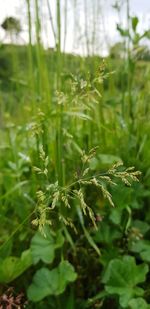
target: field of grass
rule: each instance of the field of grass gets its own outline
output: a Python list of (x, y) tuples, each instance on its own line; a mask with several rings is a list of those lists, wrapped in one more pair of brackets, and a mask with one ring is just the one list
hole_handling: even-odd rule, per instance
[[(44, 49), (39, 39), (40, 31), (37, 26), (37, 44), (22, 45), (0, 44), (0, 214), (0, 308), (73, 309), (97, 308), (108, 309), (146, 309), (150, 308), (150, 166), (150, 62), (139, 54), (140, 35), (138, 35), (136, 28), (138, 20), (129, 16), (128, 32), (120, 28), (118, 30), (126, 42), (123, 55), (111, 54), (104, 59), (99, 56), (89, 56), (85, 57), (62, 53), (60, 43), (60, 14), (59, 1), (57, 1), (58, 7), (57, 21), (58, 35), (56, 50)], [(29, 13), (29, 39), (31, 33)], [(149, 38), (149, 32), (142, 34)], [(38, 9), (36, 15), (39, 23)]]

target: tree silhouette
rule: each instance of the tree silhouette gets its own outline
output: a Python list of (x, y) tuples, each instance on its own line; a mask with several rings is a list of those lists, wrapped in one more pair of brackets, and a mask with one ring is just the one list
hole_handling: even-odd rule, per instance
[(7, 33), (12, 34), (16, 34), (16, 35), (20, 33), (21, 31), (21, 26), (20, 22), (17, 18), (11, 17), (7, 17), (3, 22), (1, 26)]
[[(14, 17), (10, 17), (12, 16), (5, 18), (5, 19), (1, 25), (1, 26), (5, 32), (5, 36), (3, 40), (7, 38), (7, 36), (12, 43), (17, 42), (18, 38), (20, 38), (20, 33), (22, 30), (20, 22), (20, 20)], [(21, 39), (22, 41), (22, 38)]]

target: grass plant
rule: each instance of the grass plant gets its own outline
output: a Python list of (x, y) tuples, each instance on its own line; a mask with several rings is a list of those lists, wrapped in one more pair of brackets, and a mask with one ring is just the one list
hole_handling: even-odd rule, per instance
[[(64, 1), (64, 38), (62, 42), (62, 1), (56, 0), (56, 24), (53, 17), (50, 0), (45, 2), (56, 46), (54, 51), (43, 48), (41, 32), (43, 26), (39, 0), (26, 0), (29, 43), (23, 46), (4, 44), (0, 47), (0, 55), (5, 58), (8, 75), (0, 68), (0, 98), (1, 114), (0, 137), (2, 141), (0, 147), (0, 230), (1, 234), (0, 247), (0, 293), (0, 307), (17, 306), (28, 308), (53, 308), (63, 309), (106, 308), (148, 309), (150, 305), (149, 281), (150, 245), (149, 241), (150, 229), (149, 203), (150, 199), (149, 179), (150, 169), (149, 164), (150, 150), (149, 91), (150, 85), (149, 80), (150, 66), (149, 61), (139, 58), (140, 43), (144, 37), (149, 38), (149, 31), (138, 33), (138, 18), (130, 15), (129, 1), (126, 1), (127, 15), (127, 30), (120, 23), (117, 27), (123, 41), (123, 54), (111, 54), (104, 59), (94, 54), (96, 37), (97, 21), (91, 27), (93, 33), (88, 33), (88, 1), (84, 0), (87, 57), (64, 54), (67, 40), (67, 20), (69, 12), (70, 2)], [(96, 0), (96, 7), (92, 6), (93, 20), (99, 13), (94, 9), (100, 6)], [(13, 64), (11, 68), (8, 60), (10, 54), (13, 54)], [(77, 11), (78, 3), (74, 1), (72, 7)], [(33, 29), (37, 31), (34, 39)]]

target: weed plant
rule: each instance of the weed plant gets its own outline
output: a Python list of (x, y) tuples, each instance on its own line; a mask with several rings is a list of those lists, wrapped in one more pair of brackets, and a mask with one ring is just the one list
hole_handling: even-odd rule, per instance
[[(0, 130), (1, 143), (0, 162), (0, 201), (1, 205), (0, 222), (1, 239), (0, 244), (0, 280), (1, 288), (0, 307), (51, 308), (65, 309), (88, 308), (112, 308), (148, 309), (150, 305), (149, 280), (150, 246), (149, 238), (150, 228), (149, 203), (150, 199), (149, 178), (150, 171), (149, 164), (150, 151), (149, 90), (149, 63), (137, 58), (143, 36), (149, 38), (149, 30), (140, 35), (137, 31), (139, 19), (130, 16), (129, 4), (127, 0), (128, 29), (124, 29), (121, 25), (116, 26), (123, 39), (124, 52), (119, 59), (108, 57), (104, 60), (94, 55), (84, 58), (63, 53), (65, 49), (67, 29), (65, 24), (65, 35), (62, 44), (61, 5), (60, 0), (56, 0), (57, 16), (57, 29), (55, 29), (49, 0), (47, 5), (56, 45), (56, 51), (45, 50), (41, 42), (41, 24), (40, 5), (38, 0), (34, 0), (35, 26), (31, 14), (31, 1), (27, 0), (29, 39), (28, 46), (5, 45), (0, 47), (0, 62), (5, 54), (8, 74), (4, 73), (3, 66), (0, 72), (1, 83), (0, 96), (1, 119)], [(36, 44), (33, 44), (33, 25), (36, 30)], [(13, 54), (12, 66), (7, 59), (7, 54)], [(84, 0), (85, 11), (87, 23), (87, 2)], [(86, 33), (86, 43), (89, 50), (88, 32)], [(67, 19), (67, 0), (64, 13)], [(92, 35), (93, 45), (96, 36)]]

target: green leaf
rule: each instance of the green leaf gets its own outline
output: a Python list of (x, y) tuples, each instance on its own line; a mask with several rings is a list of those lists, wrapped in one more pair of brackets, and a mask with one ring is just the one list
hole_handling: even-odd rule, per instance
[(140, 309), (138, 308), (143, 309), (148, 309), (150, 308), (150, 304), (149, 306), (143, 298), (138, 298), (130, 300), (129, 304), (129, 308), (132, 309)]
[(0, 260), (2, 260), (7, 257), (11, 255), (12, 247), (13, 244), (12, 239), (10, 239), (4, 243), (0, 246)]
[(120, 253), (119, 248), (115, 247), (117, 246), (111, 245), (109, 244), (105, 249), (101, 249), (102, 253), (100, 259), (100, 263), (104, 266), (102, 267), (107, 267), (108, 263), (112, 260), (116, 258), (119, 258), (121, 254)]
[(150, 227), (150, 226), (147, 222), (139, 220), (135, 220), (132, 222), (132, 226), (138, 229), (143, 235), (147, 233), (149, 231)]
[(101, 222), (101, 223), (98, 228), (98, 231), (95, 231), (93, 238), (96, 243), (102, 243), (109, 244), (109, 245), (115, 240), (121, 237), (121, 233), (116, 229), (113, 229), (112, 226), (111, 226), (104, 222)]
[(73, 282), (76, 280), (77, 276), (72, 265), (67, 261), (62, 261), (57, 268), (55, 268), (51, 271), (46, 268), (42, 268), (36, 272), (36, 273), (33, 278), (33, 283), (29, 286), (28, 291), (28, 299), (34, 302), (37, 302), (49, 295), (54, 295), (56, 296), (64, 292), (68, 283)]
[(121, 36), (126, 37), (130, 37), (130, 34), (128, 29), (125, 29), (121, 28), (119, 24), (117, 24), (117, 29), (119, 32)]
[(139, 265), (137, 266), (133, 257), (129, 256), (125, 256), (121, 259), (115, 259), (113, 260), (109, 263), (103, 278), (103, 283), (105, 283), (105, 290), (109, 293), (107, 294), (118, 295), (119, 297), (119, 302), (122, 307), (125, 308), (128, 306), (130, 300), (135, 296), (142, 296), (144, 292), (145, 291), (141, 288), (137, 287), (137, 283), (138, 284), (145, 281), (145, 278), (148, 271), (148, 266), (145, 264)]
[(131, 22), (132, 20), (132, 28), (135, 33), (139, 20), (138, 17), (134, 16), (136, 17), (132, 17)]
[(38, 263), (41, 259), (44, 263), (52, 263), (53, 259), (54, 261), (55, 254), (55, 250), (63, 245), (64, 241), (64, 238), (60, 230), (59, 232), (58, 230), (57, 234), (53, 235), (48, 226), (46, 226), (44, 231), (45, 235), (44, 237), (39, 231), (38, 231), (32, 239), (31, 244), (31, 251), (34, 264)]
[(19, 276), (27, 269), (32, 265), (32, 258), (30, 250), (27, 250), (23, 252), (20, 258), (13, 256), (8, 257), (1, 262), (0, 269), (0, 282), (3, 283), (8, 283), (12, 281)]
[(132, 243), (130, 249), (132, 251), (140, 254), (140, 256), (144, 261), (149, 262), (150, 262), (150, 241), (146, 240), (139, 240), (137, 241)]
[(122, 214), (123, 210), (119, 208), (114, 209), (116, 208), (112, 209), (111, 209), (109, 217), (112, 222), (113, 223), (117, 225), (120, 225), (121, 224)]

